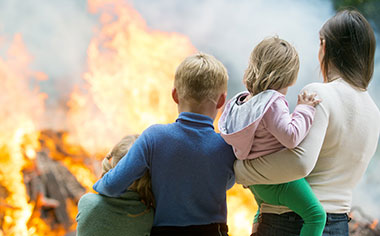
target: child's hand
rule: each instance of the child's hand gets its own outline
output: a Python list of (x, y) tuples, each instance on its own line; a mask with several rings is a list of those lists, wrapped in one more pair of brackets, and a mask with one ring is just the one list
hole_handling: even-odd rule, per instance
[(316, 99), (316, 93), (308, 94), (305, 90), (303, 93), (298, 95), (298, 100), (297, 105), (299, 104), (303, 104), (312, 106), (314, 107), (320, 103), (321, 101), (320, 99)]

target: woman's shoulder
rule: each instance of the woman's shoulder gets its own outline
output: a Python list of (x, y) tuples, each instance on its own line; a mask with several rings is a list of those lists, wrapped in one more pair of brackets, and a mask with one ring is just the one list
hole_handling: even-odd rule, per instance
[(330, 82), (325, 83), (323, 82), (317, 82), (311, 83), (307, 85), (302, 89), (305, 90), (313, 92), (329, 93), (333, 91), (339, 91), (349, 93), (359, 93), (363, 91), (361, 90), (356, 88), (348, 83), (343, 79), (341, 77)]
[(308, 84), (301, 90), (305, 91), (304, 90), (311, 92), (315, 92), (322, 91), (322, 92), (329, 89), (329, 87), (327, 83), (314, 82), (309, 84)]
[(338, 82), (337, 80), (338, 84), (334, 81), (332, 82), (327, 83), (317, 82), (311, 83), (305, 86), (302, 90), (302, 91), (306, 91), (309, 93), (315, 93), (317, 94), (317, 98), (322, 99), (322, 101), (327, 100), (325, 99), (330, 100), (331, 97), (334, 101), (334, 99), (338, 99), (337, 98), (341, 92), (339, 91), (341, 87), (339, 84), (339, 80)]

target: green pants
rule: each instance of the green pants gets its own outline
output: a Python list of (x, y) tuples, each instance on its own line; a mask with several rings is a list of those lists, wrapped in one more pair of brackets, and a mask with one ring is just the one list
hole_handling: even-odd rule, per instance
[(300, 234), (302, 236), (321, 236), (325, 227), (326, 219), (326, 212), (316, 197), (307, 181), (303, 178), (298, 180), (287, 183), (275, 185), (253, 185), (249, 186), (250, 189), (255, 196), (258, 206), (263, 202), (273, 205), (279, 205), (286, 206), (299, 215), (305, 221)]

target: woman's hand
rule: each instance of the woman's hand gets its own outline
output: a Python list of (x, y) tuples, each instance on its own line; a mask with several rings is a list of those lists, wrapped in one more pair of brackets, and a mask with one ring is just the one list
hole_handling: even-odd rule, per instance
[(298, 100), (297, 105), (302, 104), (309, 105), (314, 107), (320, 103), (321, 101), (321, 100), (316, 98), (317, 94), (316, 93), (308, 94), (307, 91), (305, 91), (298, 95)]

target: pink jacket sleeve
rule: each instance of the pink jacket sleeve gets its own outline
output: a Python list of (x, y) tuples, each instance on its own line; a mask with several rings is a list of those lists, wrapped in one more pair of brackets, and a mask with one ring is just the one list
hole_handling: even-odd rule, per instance
[(289, 110), (288, 105), (284, 97), (280, 97), (272, 103), (263, 117), (264, 126), (279, 142), (287, 148), (291, 149), (296, 147), (305, 138), (311, 127), (315, 112), (315, 108), (312, 106), (301, 104), (297, 105), (293, 113), (289, 115)]

